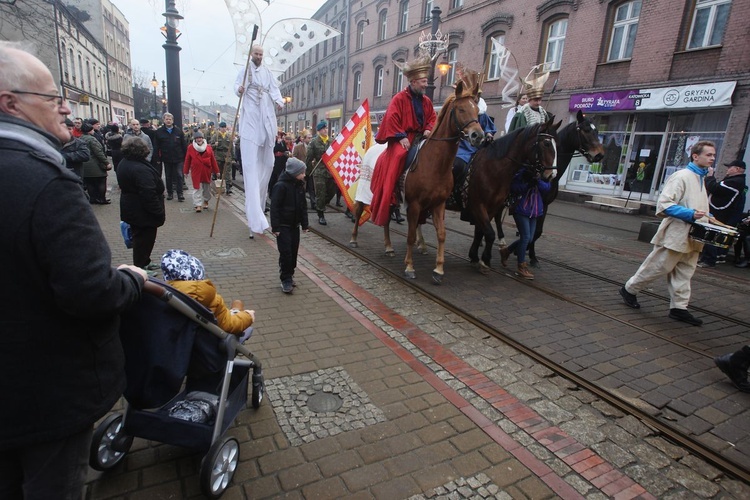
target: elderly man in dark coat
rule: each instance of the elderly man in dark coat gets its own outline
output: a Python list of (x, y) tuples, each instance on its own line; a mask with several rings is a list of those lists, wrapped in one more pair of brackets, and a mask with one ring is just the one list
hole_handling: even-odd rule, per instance
[(119, 314), (138, 301), (147, 274), (133, 266), (110, 267), (112, 256), (98, 222), (83, 193), (78, 177), (67, 168), (59, 151), (61, 143), (70, 141), (70, 133), (65, 126), (65, 117), (71, 112), (52, 75), (40, 60), (11, 42), (0, 41), (0, 141), (0, 210), (7, 216), (0, 218), (0, 230), (7, 242), (0, 246), (0, 259), (6, 263), (0, 295), (0, 394), (4, 395), (0, 415), (0, 498), (82, 498), (94, 423), (106, 414), (119, 399), (125, 386), (124, 357), (119, 337)]

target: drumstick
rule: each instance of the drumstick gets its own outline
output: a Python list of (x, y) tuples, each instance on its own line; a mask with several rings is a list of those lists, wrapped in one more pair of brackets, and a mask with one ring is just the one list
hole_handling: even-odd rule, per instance
[(713, 217), (709, 217), (708, 219), (710, 223), (715, 225), (732, 229), (736, 229), (734, 226), (728, 225), (720, 221)]

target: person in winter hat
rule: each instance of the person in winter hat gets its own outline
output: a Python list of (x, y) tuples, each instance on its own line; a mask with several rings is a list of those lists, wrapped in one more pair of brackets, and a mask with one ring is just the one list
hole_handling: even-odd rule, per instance
[(231, 303), (231, 309), (227, 307), (224, 300), (210, 280), (206, 279), (205, 268), (199, 259), (182, 250), (176, 249), (170, 249), (161, 258), (161, 268), (164, 278), (171, 286), (194, 299), (212, 311), (220, 328), (245, 340), (249, 336), (247, 330), (253, 323), (255, 319), (255, 310), (244, 310), (243, 301), (236, 300)]
[(279, 253), (279, 262), (281, 286), (283, 293), (291, 294), (296, 284), (293, 279), (297, 261), (298, 250), (300, 241), (300, 225), (303, 231), (307, 232), (309, 227), (305, 194), (305, 176), (306, 166), (304, 162), (292, 157), (287, 160), (286, 166), (272, 190), (270, 215), (272, 232), (277, 238), (277, 246)]
[(190, 172), (193, 185), (195, 190), (193, 194), (193, 202), (197, 213), (209, 208), (208, 202), (211, 198), (211, 178), (212, 174), (220, 176), (219, 168), (212, 148), (207, 143), (202, 132), (198, 131), (193, 135), (193, 141), (188, 147), (183, 170), (185, 176)]

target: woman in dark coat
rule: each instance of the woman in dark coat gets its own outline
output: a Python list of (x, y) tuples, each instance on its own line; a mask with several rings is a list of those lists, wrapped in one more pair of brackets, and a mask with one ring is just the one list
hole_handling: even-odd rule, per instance
[(105, 136), (105, 139), (112, 158), (112, 162), (115, 172), (122, 158), (122, 154), (121, 150), (123, 139), (122, 133), (120, 134), (119, 126), (117, 123), (110, 125), (110, 129)]
[(133, 264), (146, 270), (152, 272), (161, 266), (157, 263), (152, 263), (150, 256), (156, 240), (157, 228), (163, 225), (165, 221), (164, 192), (165, 187), (158, 172), (146, 159), (150, 152), (147, 144), (135, 136), (128, 136), (124, 139), (121, 152), (123, 156), (116, 173), (121, 192), (120, 205), (121, 219), (131, 225), (133, 245)]

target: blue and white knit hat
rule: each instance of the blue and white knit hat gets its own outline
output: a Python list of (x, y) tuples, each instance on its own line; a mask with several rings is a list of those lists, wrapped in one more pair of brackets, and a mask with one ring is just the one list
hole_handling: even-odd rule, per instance
[(201, 280), (205, 279), (205, 270), (203, 264), (195, 257), (182, 250), (176, 249), (170, 249), (162, 256), (161, 263), (161, 269), (165, 280), (170, 281), (188, 281)]

